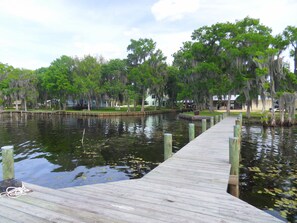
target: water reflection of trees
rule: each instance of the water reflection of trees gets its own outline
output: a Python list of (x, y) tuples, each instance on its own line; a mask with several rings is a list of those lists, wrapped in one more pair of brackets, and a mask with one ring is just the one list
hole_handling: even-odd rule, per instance
[(297, 136), (297, 127), (286, 128), (282, 127), (278, 128), (245, 127), (242, 142), (242, 162), (243, 166), (241, 169), (241, 198), (258, 207), (264, 209), (276, 211), (283, 217), (292, 222), (297, 221), (297, 144), (296, 140)]
[[(28, 159), (32, 160), (42, 158), (54, 165), (53, 172), (72, 171), (79, 166), (83, 166), (89, 169), (98, 166), (109, 166), (125, 173), (131, 178), (136, 178), (142, 176), (163, 160), (163, 132), (170, 132), (176, 135), (174, 144), (177, 149), (186, 144), (187, 136), (184, 138), (186, 122), (177, 122), (174, 115), (165, 115), (134, 117), (118, 117), (96, 118), (83, 117), (83, 118), (49, 115), (23, 115), (0, 117), (1, 121), (0, 136), (7, 139), (2, 141), (3, 145), (12, 144), (9, 142), (14, 142), (16, 157), (16, 162)], [(81, 143), (82, 133), (85, 128), (84, 144)]]

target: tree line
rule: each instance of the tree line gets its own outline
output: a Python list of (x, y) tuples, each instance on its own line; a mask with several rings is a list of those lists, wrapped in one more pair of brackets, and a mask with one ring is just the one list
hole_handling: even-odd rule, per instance
[[(230, 112), (230, 99), (232, 94), (239, 94), (242, 102), (246, 105), (248, 119), (250, 116), (250, 112), (252, 104), (252, 99), (258, 101), (258, 96), (260, 96), (263, 106), (268, 96), (274, 104), (275, 99), (279, 100), (281, 112), (281, 124), (283, 124), (285, 115), (285, 111), (288, 111), (288, 121), (290, 125), (294, 117), (297, 80), (297, 28), (292, 26), (287, 26), (283, 33), (273, 36), (270, 28), (260, 23), (260, 20), (247, 17), (242, 20), (234, 22), (219, 23), (209, 26), (204, 26), (196, 30), (192, 34), (192, 41), (184, 43), (182, 48), (174, 54), (174, 60), (173, 65), (178, 68), (183, 85), (182, 90), (185, 96), (191, 96), (200, 107), (204, 110), (207, 105), (212, 112), (213, 108), (213, 95), (228, 95), (227, 111)], [(290, 72), (290, 65), (284, 61), (283, 54), (286, 49), (290, 50), (290, 54), (293, 58), (294, 62), (294, 73)], [(273, 108), (270, 120), (268, 118), (265, 107), (263, 107), (263, 121), (268, 125), (276, 125), (276, 120)]]
[[(253, 100), (258, 100), (258, 94), (264, 104), (268, 96), (273, 101), (277, 99), (283, 112), (281, 117), (285, 117), (284, 111), (288, 111), (289, 120), (293, 119), (296, 86), (297, 82), (297, 28), (293, 26), (287, 26), (282, 33), (274, 36), (270, 28), (260, 23), (260, 19), (246, 18), (233, 22), (218, 23), (208, 26), (200, 27), (192, 32), (192, 41), (184, 42), (179, 50), (172, 55), (174, 59), (172, 65), (166, 64), (166, 58), (153, 40), (148, 38), (132, 39), (127, 47), (127, 58), (106, 60), (102, 57), (95, 57), (88, 55), (81, 58), (63, 55), (52, 62), (49, 67), (32, 70), (16, 68), (6, 64), (0, 63), (0, 106), (10, 106), (14, 101), (21, 100), (23, 108), (27, 110), (27, 104), (32, 107), (47, 100), (58, 99), (60, 107), (65, 109), (67, 99), (72, 98), (86, 100), (90, 111), (93, 101), (97, 101), (103, 98), (116, 102), (126, 104), (140, 104), (144, 112), (145, 98), (147, 93), (154, 94), (160, 103), (165, 95), (169, 98), (168, 105), (175, 106), (178, 100), (189, 99), (193, 100), (198, 108), (214, 110), (213, 101), (213, 95), (227, 95), (229, 99), (232, 94), (240, 95), (240, 99), (247, 106), (247, 115), (249, 116)], [(289, 50), (294, 62), (292, 72), (283, 57), (285, 50)], [(270, 124), (275, 125), (274, 111)], [(230, 99), (226, 110), (230, 111)]]

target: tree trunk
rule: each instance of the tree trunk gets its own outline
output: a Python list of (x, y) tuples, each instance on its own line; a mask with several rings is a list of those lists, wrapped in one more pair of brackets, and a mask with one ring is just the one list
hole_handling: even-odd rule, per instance
[(290, 110), (288, 113), (288, 126), (292, 126), (292, 117), (290, 113), (292, 112)]
[(210, 112), (214, 112), (213, 98), (213, 97), (212, 93), (210, 96), (209, 94), (209, 108)]
[(162, 97), (157, 97), (158, 101), (158, 107), (160, 110), (163, 105), (162, 103), (163, 99)]
[(18, 111), (19, 110), (18, 101), (19, 100), (14, 101), (16, 102), (16, 111)]
[(285, 113), (284, 109), (280, 109), (280, 125), (283, 126), (284, 124), (284, 117)]
[(264, 93), (262, 90), (261, 95), (262, 109), (262, 114), (265, 112), (266, 108), (266, 98)]
[(227, 107), (227, 114), (229, 115), (230, 114), (231, 104), (231, 92), (228, 92), (228, 96)]
[(134, 111), (136, 111), (137, 102), (135, 98), (134, 99)]
[(91, 99), (92, 98), (88, 97), (88, 111), (91, 111)]
[[(62, 106), (61, 108), (62, 102), (60, 101), (58, 102), (59, 106), (59, 110), (62, 110)], [(55, 102), (55, 104), (56, 104), (56, 103)], [(55, 105), (55, 107), (56, 107), (56, 106)]]
[(124, 102), (127, 103), (127, 112), (130, 112), (130, 98), (129, 93), (126, 89), (124, 92)]
[[(275, 116), (274, 105), (274, 103), (273, 106), (271, 112), (271, 120), (270, 124), (271, 126), (275, 126), (276, 125)], [(272, 97), (271, 99), (273, 102), (273, 103), (275, 102), (274, 101)]]
[(145, 96), (145, 93), (142, 94), (142, 99), (141, 112), (144, 112)]
[[(285, 114), (285, 104), (283, 96), (282, 95), (279, 99), (279, 103), (280, 117), (280, 125), (283, 126), (284, 124), (284, 120), (285, 122), (284, 118)], [(274, 109), (274, 102), (272, 105), (272, 109)]]
[(27, 111), (27, 102), (25, 97), (24, 99), (24, 111), (28, 112)]
[(251, 102), (249, 99), (247, 102), (247, 118), (250, 119), (251, 106)]

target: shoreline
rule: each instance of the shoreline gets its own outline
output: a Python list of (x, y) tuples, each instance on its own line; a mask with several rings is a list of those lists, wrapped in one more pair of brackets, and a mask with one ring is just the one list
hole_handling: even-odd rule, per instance
[(0, 111), (0, 114), (28, 114), (33, 115), (38, 114), (47, 115), (78, 116), (85, 116), (98, 117), (119, 116), (142, 116), (158, 114), (175, 113), (181, 113), (189, 110), (181, 109), (183, 110), (175, 109), (165, 109), (167, 110), (162, 110), (146, 111), (142, 112), (138, 111), (129, 111), (131, 112), (124, 111), (126, 112), (116, 111), (112, 112), (108, 111), (66, 111), (59, 110), (49, 111), (43, 110), (45, 111), (25, 111), (21, 110), (17, 111), (10, 110), (6, 111)]

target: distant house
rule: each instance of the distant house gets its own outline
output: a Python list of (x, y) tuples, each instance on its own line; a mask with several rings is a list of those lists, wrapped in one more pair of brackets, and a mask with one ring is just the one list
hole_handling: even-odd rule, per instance
[[(157, 95), (152, 94), (148, 94), (148, 95), (145, 100), (146, 104), (146, 105), (151, 106), (159, 106), (159, 101), (156, 96)], [(168, 96), (164, 96), (161, 103), (161, 106), (166, 106), (167, 100), (168, 100)]]
[[(266, 111), (272, 108), (272, 102), (270, 97), (267, 97), (265, 101), (265, 105), (263, 105), (262, 101), (260, 96), (258, 96), (258, 100), (252, 100), (251, 110), (257, 111), (258, 110), (262, 110), (263, 108), (264, 107)], [(228, 101), (228, 96), (214, 96), (213, 99), (215, 109), (220, 110), (226, 110)], [(231, 95), (230, 101), (231, 103), (230, 107), (232, 108), (230, 109), (239, 109), (246, 110), (246, 106), (245, 103), (241, 103), (239, 99), (239, 95)]]
[[(226, 110), (228, 101), (228, 95), (226, 96), (213, 96), (213, 101), (215, 109), (220, 110)], [(240, 95), (231, 95), (230, 102), (231, 103), (230, 108), (233, 109), (242, 109), (242, 104), (237, 100), (239, 96)]]

